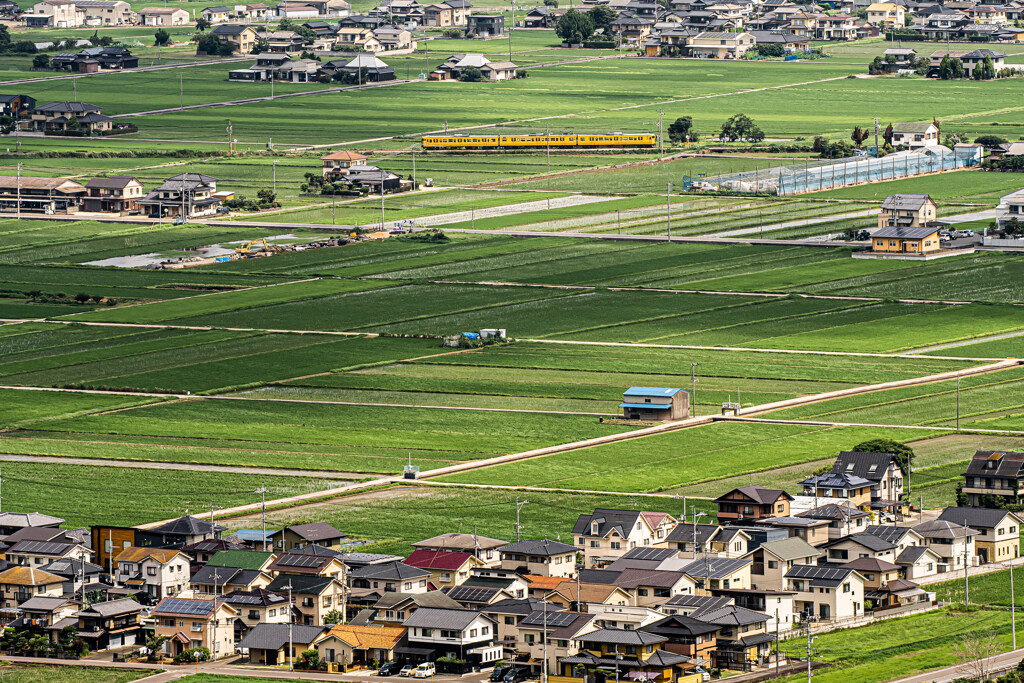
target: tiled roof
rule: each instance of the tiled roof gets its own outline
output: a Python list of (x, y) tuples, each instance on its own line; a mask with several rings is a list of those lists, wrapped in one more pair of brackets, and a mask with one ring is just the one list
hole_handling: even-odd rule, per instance
[(123, 550), (113, 558), (118, 562), (139, 562), (150, 557), (164, 565), (180, 553), (179, 551), (171, 549), (147, 548), (133, 546)]
[(393, 649), (406, 632), (404, 627), (365, 625), (335, 625), (330, 630), (323, 633), (319, 640), (331, 637), (336, 637), (356, 649), (383, 649), (388, 650)]
[(64, 581), (62, 577), (31, 567), (12, 567), (0, 573), (0, 584), (34, 586), (60, 583)]
[(462, 567), (467, 563), (475, 559), (474, 555), (467, 553), (418, 549), (402, 562), (408, 566), (424, 569), (447, 570), (456, 570)]

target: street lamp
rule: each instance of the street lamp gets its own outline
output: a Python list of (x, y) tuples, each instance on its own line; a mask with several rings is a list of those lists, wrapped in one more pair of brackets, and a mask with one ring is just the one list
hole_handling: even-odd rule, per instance
[(276, 165), (280, 162), (277, 160), (272, 160), (273, 178), (273, 191), (276, 196)]

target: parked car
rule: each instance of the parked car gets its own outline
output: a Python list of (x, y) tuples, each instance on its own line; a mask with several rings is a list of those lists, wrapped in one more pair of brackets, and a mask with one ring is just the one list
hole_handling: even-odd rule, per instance
[(417, 666), (413, 674), (413, 677), (418, 679), (425, 678), (431, 678), (435, 673), (435, 665), (431, 662), (426, 662)]
[(512, 668), (511, 666), (495, 666), (493, 670), (489, 679), (491, 682), (495, 682), (502, 681), (504, 677)]
[(529, 678), (529, 669), (522, 667), (518, 667), (516, 668), (512, 668), (507, 672), (503, 678), (503, 683), (521, 683)]
[(379, 676), (391, 676), (399, 673), (401, 666), (398, 662), (393, 661), (389, 662), (386, 662), (377, 672)]
[(400, 671), (398, 675), (403, 677), (407, 677), (412, 676), (417, 666), (411, 665), (405, 665)]

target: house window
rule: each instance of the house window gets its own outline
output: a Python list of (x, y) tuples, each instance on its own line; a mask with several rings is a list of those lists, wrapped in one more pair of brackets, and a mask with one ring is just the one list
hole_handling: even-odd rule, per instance
[(482, 627), (481, 628), (481, 636), (485, 636), (489, 635), (490, 630), (488, 626), (484, 626)]
[(469, 634), (469, 638), (473, 638), (477, 637), (478, 631), (478, 629), (470, 629)]
[(591, 540), (590, 543), (590, 547), (595, 548), (599, 548), (600, 546), (600, 541), (598, 540)]
[(515, 625), (516, 622), (514, 617), (511, 617), (508, 616), (504, 617), (504, 623), (507, 625)]
[(268, 611), (268, 617), (274, 617), (278, 614), (276, 609), (271, 609), (269, 610)]

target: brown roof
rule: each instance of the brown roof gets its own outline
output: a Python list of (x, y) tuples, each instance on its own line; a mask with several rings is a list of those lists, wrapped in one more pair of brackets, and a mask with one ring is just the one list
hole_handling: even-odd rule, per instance
[[(603, 603), (607, 600), (609, 596), (617, 590), (622, 590), (618, 586), (609, 584), (594, 584), (582, 583), (578, 584), (574, 581), (565, 581), (553, 592), (573, 602), (577, 601), (584, 602)], [(579, 588), (577, 592), (577, 584)]]
[(63, 578), (47, 572), (30, 567), (14, 567), (0, 573), (0, 584), (14, 585), (35, 586), (59, 583), (64, 582)]
[(85, 192), (85, 187), (79, 183), (68, 178), (58, 177), (53, 178), (26, 176), (21, 176), (20, 181), (17, 176), (0, 176), (0, 188), (15, 189), (20, 185), (21, 189), (58, 190), (64, 192)]
[(179, 551), (171, 549), (143, 548), (139, 547), (130, 547), (125, 549), (114, 558), (117, 562), (137, 562), (151, 557), (162, 564), (166, 564), (179, 554)]
[(357, 161), (365, 161), (367, 157), (356, 152), (346, 151), (338, 151), (322, 157), (322, 160), (334, 160)]
[(402, 627), (367, 625), (336, 625), (323, 635), (319, 640), (334, 636), (356, 649), (393, 649), (406, 632), (406, 628)]
[(505, 547), (509, 542), (467, 533), (447, 533), (411, 544), (417, 548), (440, 548), (448, 550), (471, 550), (478, 547), (482, 549)]

